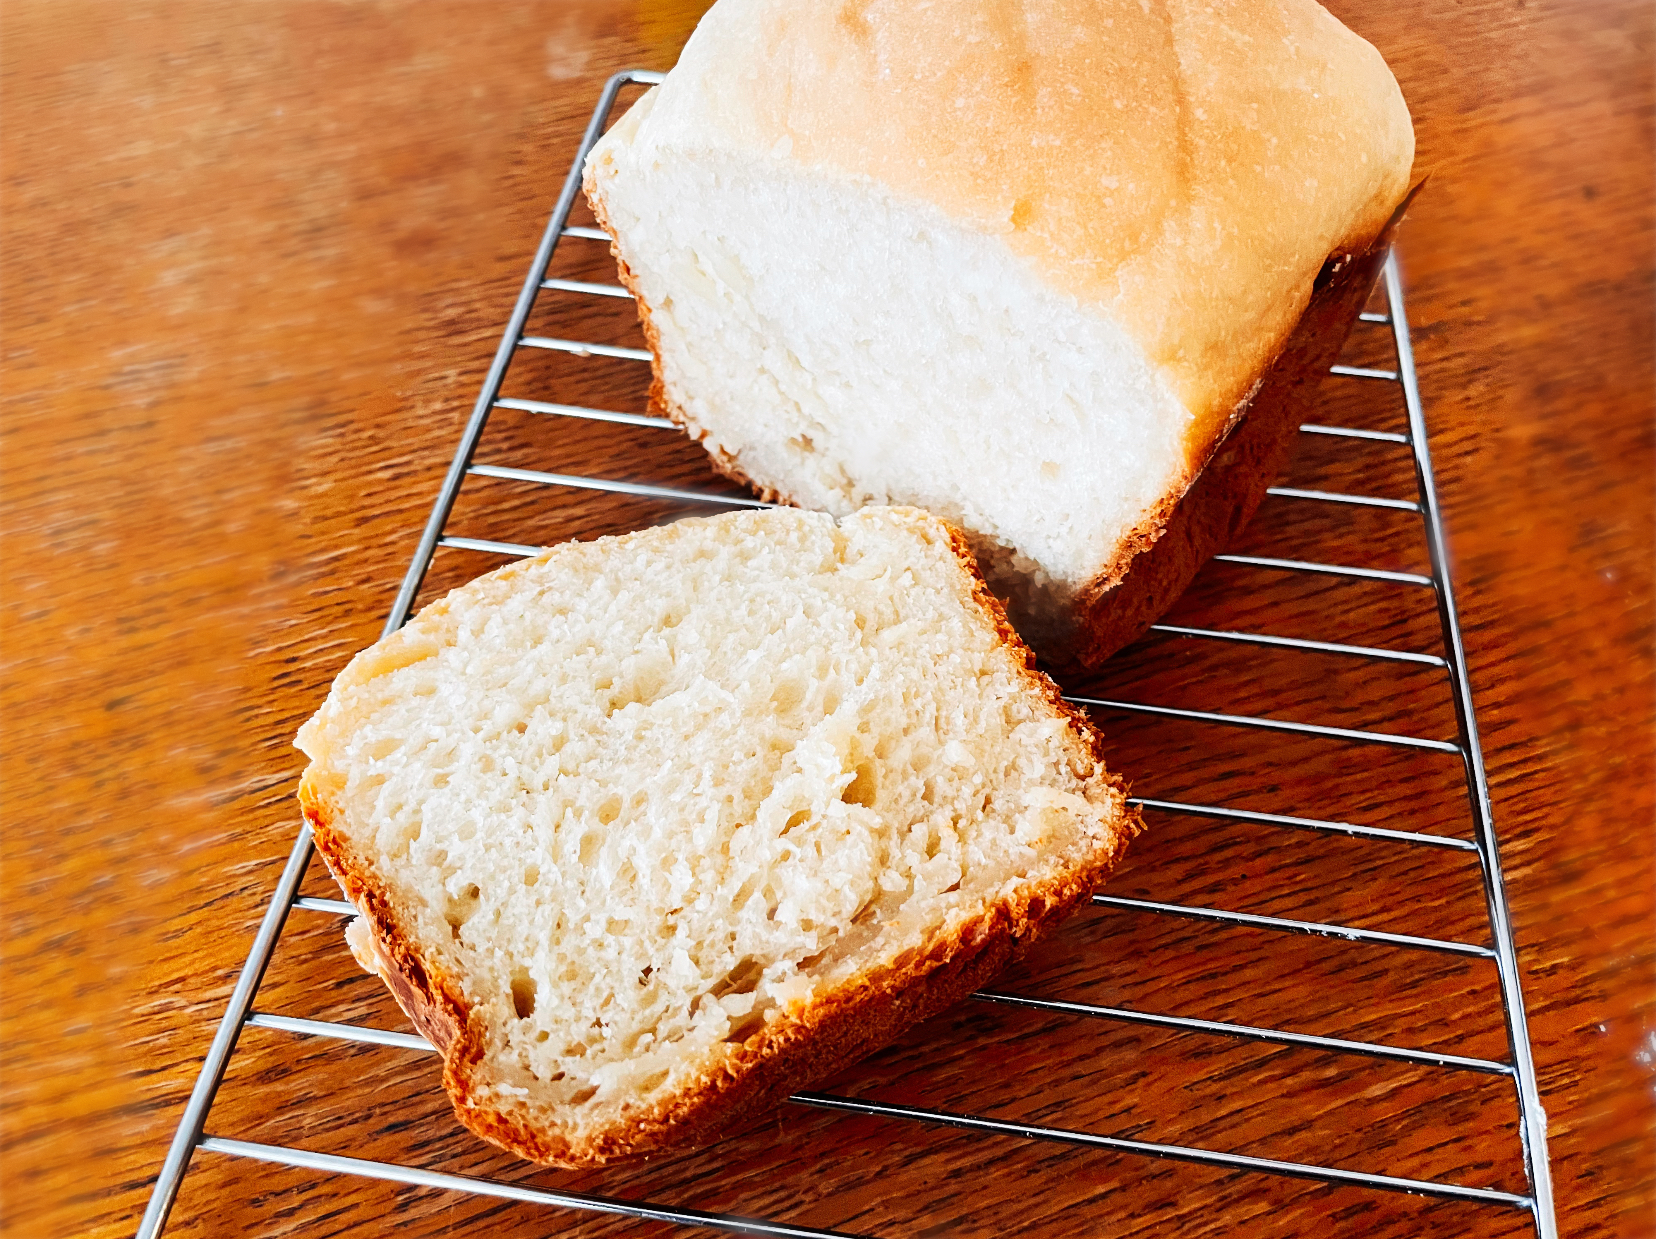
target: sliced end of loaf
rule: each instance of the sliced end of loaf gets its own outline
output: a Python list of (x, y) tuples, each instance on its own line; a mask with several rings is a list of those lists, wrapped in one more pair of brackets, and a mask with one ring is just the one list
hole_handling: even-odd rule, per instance
[(694, 1142), (884, 1041), (971, 988), (1098, 885), (1138, 826), (1099, 757), (1096, 734), (1039, 673), (979, 578), (958, 532), (918, 510), (871, 509), (843, 519), (786, 510), (732, 514), (554, 550), (471, 583), (353, 661), (299, 741), (312, 760), (300, 796), (322, 852), (363, 916), (351, 944), (445, 1056), (445, 1081), (461, 1119), (481, 1135), (542, 1163), (586, 1166)]

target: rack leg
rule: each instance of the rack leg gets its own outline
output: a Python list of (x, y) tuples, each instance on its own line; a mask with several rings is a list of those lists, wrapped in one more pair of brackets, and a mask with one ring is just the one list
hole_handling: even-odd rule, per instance
[(206, 1118), (215, 1096), (312, 855), (313, 845), (309, 824), (302, 826), (256, 935), (247, 960), (240, 973), (227, 1008), (201, 1068), (138, 1229), (136, 1239), (157, 1239), (167, 1220), (194, 1151), (201, 1139)]

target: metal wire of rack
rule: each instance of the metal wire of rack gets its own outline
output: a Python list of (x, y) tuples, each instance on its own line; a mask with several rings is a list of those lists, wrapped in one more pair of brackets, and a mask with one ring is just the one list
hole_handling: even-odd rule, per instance
[[(1487, 909), (1488, 945), (1100, 894), (1095, 906), (1485, 960), (1497, 967), (1508, 1053), (1504, 1059), (1481, 1058), (1272, 1028), (986, 991), (974, 995), (982, 1002), (1508, 1078), (1514, 1090), (1527, 1192), (1521, 1193), (1172, 1144), (814, 1092), (799, 1093), (790, 1100), (803, 1106), (1384, 1191), (1528, 1212), (1537, 1239), (1557, 1239), (1548, 1169), (1545, 1118), (1538, 1091), (1484, 765), (1454, 599), (1396, 255), (1384, 266), (1384, 312), (1364, 312), (1364, 321), (1389, 326), (1395, 353), (1394, 368), (1333, 366), (1332, 373), (1350, 380), (1397, 384), (1407, 418), (1407, 433), (1318, 424), (1302, 425), (1302, 434), (1401, 444), (1412, 454), (1417, 490), (1415, 501), (1276, 486), (1275, 497), (1405, 511), (1422, 518), (1431, 574), (1249, 555), (1218, 555), (1220, 561), (1256, 568), (1366, 580), (1434, 590), (1444, 656), (1264, 634), (1158, 624), (1160, 634), (1323, 653), (1439, 669), (1448, 677), (1459, 734), (1453, 742), (1385, 732), (1090, 697), (1069, 698), (1088, 707), (1454, 755), (1462, 760), (1473, 831), (1471, 839), (1144, 797), (1134, 803), (1158, 811), (1456, 851), (1476, 857)], [(432, 1049), (415, 1034), (254, 1011), (255, 998), (292, 909), (347, 916), (356, 910), (347, 902), (298, 894), (314, 850), (308, 826), (301, 828), (200, 1071), (136, 1234), (142, 1239), (161, 1235), (194, 1153), (201, 1152), (513, 1201), (755, 1235), (850, 1239), (844, 1232), (540, 1187), (205, 1134), (207, 1120), (242, 1030), (249, 1027), (411, 1050)], [(439, 547), (517, 556), (539, 553), (538, 546), (447, 534), (450, 515), (467, 477), (486, 477), (719, 507), (769, 506), (742, 496), (473, 463), (491, 412), (499, 408), (648, 428), (673, 428), (659, 417), (500, 395), (506, 373), (520, 348), (648, 362), (646, 350), (525, 334), (526, 324), (542, 290), (588, 297), (628, 298), (619, 285), (547, 277), (555, 249), (564, 237), (608, 242), (601, 230), (569, 224), (585, 156), (603, 132), (623, 88), (659, 82), (661, 74), (633, 70), (612, 76), (604, 87), (388, 619), (386, 635), (406, 622)]]

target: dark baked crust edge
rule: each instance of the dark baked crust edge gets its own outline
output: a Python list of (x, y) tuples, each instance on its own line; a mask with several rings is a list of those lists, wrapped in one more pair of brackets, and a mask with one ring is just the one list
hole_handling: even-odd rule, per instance
[(611, 1127), (574, 1140), (534, 1122), (522, 1107), (504, 1108), (479, 1094), (473, 1074), (483, 1061), (483, 1027), (473, 1018), (458, 981), (425, 957), (397, 921), (389, 896), (334, 824), (338, 807), (318, 791), (307, 772), (298, 796), (324, 861), (371, 929), (375, 969), (412, 1022), (444, 1059), (443, 1083), (459, 1120), (475, 1134), (520, 1156), (547, 1165), (575, 1168), (605, 1165), (705, 1143), (732, 1125), (890, 1042), (908, 1028), (966, 997), (1093, 894), (1120, 861), (1130, 840), (1144, 829), (1138, 810), (1126, 804), (1126, 785), (1104, 769), (1101, 735), (1084, 712), (1066, 701), (1009, 622), (1004, 607), (985, 582), (964, 535), (946, 522), (914, 510), (947, 531), (949, 548), (967, 575), (971, 599), (982, 608), (1031, 690), (1071, 724), (1076, 759), (1095, 770), (1108, 789), (1110, 837), (1082, 863), (1019, 890), (954, 930), (906, 953), (885, 968), (861, 976), (761, 1029), (695, 1082), (648, 1110), (634, 1111)]

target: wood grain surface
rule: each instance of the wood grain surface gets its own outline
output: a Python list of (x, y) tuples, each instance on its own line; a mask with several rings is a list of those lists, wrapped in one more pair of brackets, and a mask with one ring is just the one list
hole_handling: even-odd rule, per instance
[[(620, 66), (667, 68), (698, 16), (695, 3), (99, 3), (14, 0), (0, 7), (4, 398), (4, 1056), (0, 1060), (0, 1230), (15, 1237), (130, 1235), (296, 828), (294, 733), (349, 655), (376, 636), (602, 79)], [(1650, 6), (1628, 0), (1337, 0), (1335, 11), (1388, 56), (1414, 111), (1427, 187), (1403, 233), (1403, 261), (1551, 1138), (1562, 1234), (1645, 1237), (1653, 1227), (1652, 387), (1652, 27)], [(566, 1174), (521, 1164), (465, 1134), (448, 1112), (429, 1055), (248, 1030), (208, 1124), (214, 1134), (888, 1236), (1527, 1235), (1522, 1213), (787, 1106), (710, 1149), (629, 1169)], [(825, 1084), (833, 1092), (1106, 1133), (1523, 1191), (1511, 1086), (1498, 1078), (969, 1002)], [(1000, 990), (1496, 1057), (1506, 1054), (1493, 968), (1480, 960), (1101, 910), (1084, 913), (996, 984)], [(1478, 868), (1458, 853), (1161, 813), (1109, 893), (1486, 942)], [(1456, 759), (1102, 711), (1115, 765), (1146, 795), (1446, 834), (1471, 830)], [(1119, 698), (1448, 738), (1455, 726), (1441, 672), (1153, 635), (1077, 686)], [(667, 1227), (274, 1167), (199, 1153), (169, 1235), (666, 1235)], [(1211, 565), (1174, 614), (1179, 621), (1433, 652), (1439, 647), (1429, 590)], [(699, 450), (670, 434), (501, 413), (480, 458), (550, 470), (717, 486)], [(257, 1004), (264, 1011), (406, 1028), (382, 989), (345, 954), (335, 916), (294, 912)], [(1427, 565), (1415, 516), (1269, 499), (1241, 549), (1414, 571)], [(670, 515), (657, 504), (477, 479), (456, 508), (456, 531), (533, 542), (600, 534)], [(1292, 483), (1407, 498), (1414, 480), (1396, 445), (1304, 437)], [(637, 364), (547, 357), (514, 368), (508, 392), (623, 409), (642, 407)], [(632, 343), (631, 306), (563, 298), (537, 309), (537, 330)], [(1319, 421), (1400, 429), (1395, 386), (1329, 383)], [(443, 551), (423, 598), (499, 562)], [(605, 276), (602, 245), (561, 250), (558, 274)], [(1366, 328), (1350, 356), (1380, 360), (1384, 329)], [(305, 891), (334, 894), (318, 868)]]

